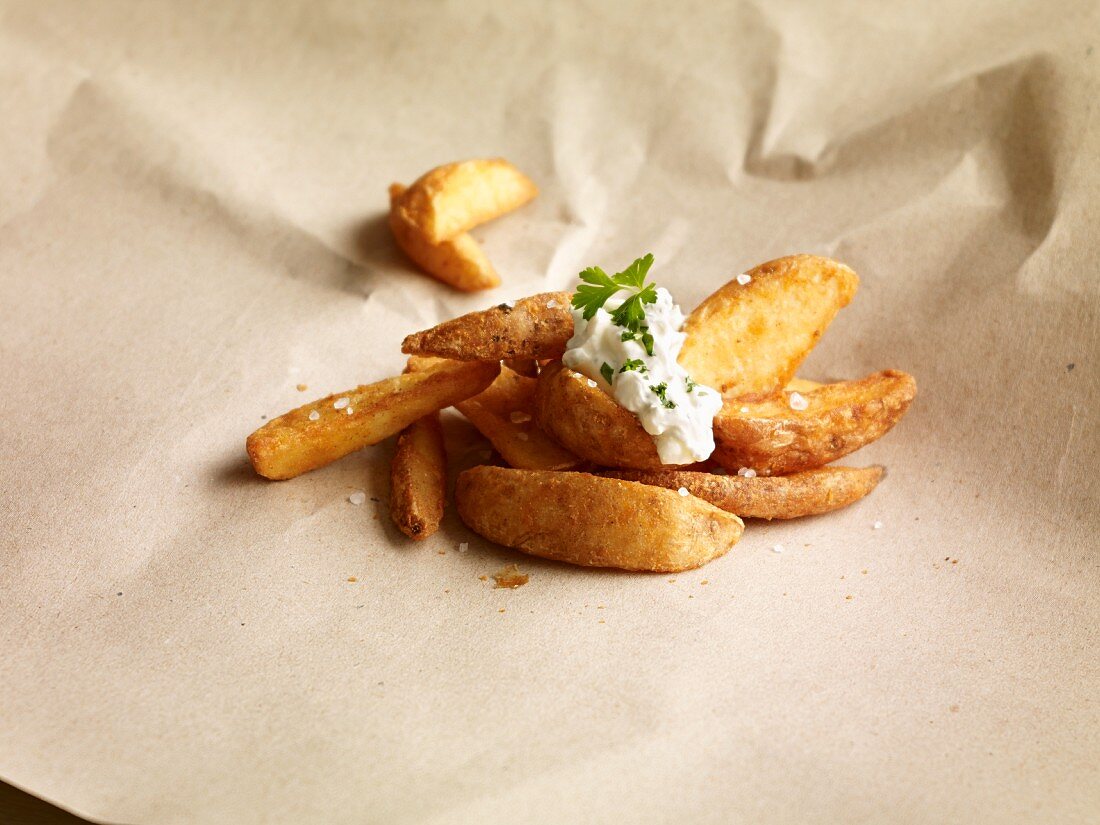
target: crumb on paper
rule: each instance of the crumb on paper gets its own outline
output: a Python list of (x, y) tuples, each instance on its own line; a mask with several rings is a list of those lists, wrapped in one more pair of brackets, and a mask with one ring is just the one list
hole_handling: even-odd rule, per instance
[(669, 578), (668, 581), (670, 583), (674, 583), (676, 582), (676, 578)]
[(366, 499), (366, 494), (362, 491), (355, 491), (348, 496), (348, 501), (352, 504), (356, 506), (362, 505)]
[(438, 556), (439, 555), (446, 555), (446, 551), (442, 549), (441, 549), (437, 551)]
[(357, 577), (355, 576), (350, 576), (347, 578), (347, 582), (354, 583), (358, 581)]
[(848, 601), (852, 600), (854, 598), (853, 595), (849, 594), (845, 596), (845, 600)]
[(958, 704), (951, 704), (953, 705), (949, 706), (949, 710), (951, 713), (955, 713), (959, 712), (960, 708)]
[(308, 385), (307, 385), (303, 383), (300, 383), (296, 385), (296, 387), (297, 391), (302, 392), (308, 390)]
[(498, 613), (505, 613), (505, 608), (500, 608), (498, 611)]
[(860, 571), (862, 575), (864, 575), (868, 574), (868, 570), (866, 569), (864, 569)]
[(700, 582), (701, 587), (706, 585), (709, 584), (709, 580), (707, 579), (705, 579)]
[(498, 589), (513, 589), (525, 585), (529, 580), (529, 575), (521, 572), (515, 563), (510, 563), (496, 573), (492, 574), (495, 583), (494, 587)]
[(952, 559), (951, 562), (952, 565), (954, 565), (958, 564), (958, 559)]
[(488, 577), (487, 575), (481, 575), (478, 577), (480, 581), (487, 581)]

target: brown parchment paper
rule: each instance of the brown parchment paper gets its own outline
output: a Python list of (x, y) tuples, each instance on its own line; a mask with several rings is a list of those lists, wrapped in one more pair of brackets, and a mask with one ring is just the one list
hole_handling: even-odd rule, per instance
[[(35, 3), (0, 3), (0, 778), (91, 818), (120, 823), (387, 822), (1097, 822), (1100, 809), (1098, 372), (1100, 20), (1094, 2), (769, 3)], [(753, 524), (729, 555), (698, 571), (669, 578), (577, 569), (521, 557), (471, 536), (453, 516), (429, 542), (406, 544), (388, 522), (385, 444), (288, 483), (262, 483), (246, 466), (243, 438), (263, 420), (313, 397), (398, 372), (401, 335), (487, 303), (570, 285), (583, 265), (620, 266), (652, 250), (658, 276), (687, 308), (748, 265), (804, 250), (840, 257), (862, 274), (862, 287), (802, 371), (827, 380), (896, 366), (916, 374), (921, 394), (902, 426), (854, 458), (890, 468), (874, 495), (837, 515), (784, 524)], [(541, 184), (537, 202), (476, 232), (506, 282), (491, 294), (460, 296), (409, 270), (382, 222), (387, 185), (452, 159), (501, 154)], [(498, 591), (478, 578), (513, 560), (532, 576), (525, 588)], [(456, 417), (447, 427), (456, 457), (478, 442)]]

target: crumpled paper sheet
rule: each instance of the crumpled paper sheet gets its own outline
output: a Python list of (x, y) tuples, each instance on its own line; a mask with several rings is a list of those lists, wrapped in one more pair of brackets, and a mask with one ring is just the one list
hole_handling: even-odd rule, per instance
[[(0, 777), (83, 815), (108, 822), (1076, 822), (1100, 811), (1097, 419), (1100, 160), (1098, 16), (1093, 2), (629, 4), (161, 4), (5, 2), (0, 12), (0, 357), (3, 367), (0, 503)], [(398, 372), (402, 334), (491, 302), (570, 285), (583, 265), (619, 266), (649, 250), (658, 276), (687, 308), (747, 266), (797, 250), (836, 255), (862, 274), (862, 288), (803, 369), (808, 378), (850, 377), (893, 366), (916, 374), (921, 394), (903, 425), (853, 459), (887, 464), (890, 475), (870, 498), (838, 514), (786, 524), (752, 524), (729, 556), (689, 574), (660, 577), (578, 569), (522, 557), (472, 537), (454, 516), (426, 543), (403, 542), (386, 517), (388, 446), (378, 447), (288, 483), (265, 483), (249, 472), (243, 438), (269, 417), (314, 397)], [(493, 294), (460, 296), (409, 270), (385, 230), (386, 186), (454, 158), (506, 155), (543, 187), (536, 203), (475, 232), (506, 280)], [(513, 560), (532, 576), (525, 588), (498, 591), (478, 578)], [(448, 427), (457, 454), (478, 442), (457, 418)]]

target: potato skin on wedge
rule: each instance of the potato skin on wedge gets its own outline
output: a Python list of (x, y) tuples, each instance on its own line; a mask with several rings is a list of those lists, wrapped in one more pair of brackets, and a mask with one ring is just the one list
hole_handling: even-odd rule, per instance
[(678, 361), (698, 382), (734, 396), (778, 391), (789, 382), (839, 310), (850, 302), (858, 286), (858, 276), (848, 266), (826, 258), (803, 254), (780, 258), (757, 266), (747, 273), (752, 279), (743, 285), (734, 279), (707, 298), (688, 316), (683, 329), (687, 337)]
[(477, 394), (491, 384), (499, 372), (499, 363), (463, 363), (442, 360), (426, 363), (423, 371), (407, 373), (326, 397), (302, 406), (270, 421), (247, 438), (246, 450), (258, 475), (274, 480), (288, 479), (323, 466), (361, 448), (375, 444), (401, 431), (418, 419)]
[(436, 532), (444, 515), (446, 495), (447, 459), (439, 413), (434, 412), (408, 425), (399, 436), (391, 464), (391, 482), (390, 511), (393, 522), (406, 536), (421, 541)]
[(573, 320), (570, 310), (570, 294), (565, 292), (550, 292), (527, 297), (510, 303), (499, 304), (489, 309), (466, 314), (406, 337), (402, 344), (402, 353), (442, 357), (465, 361), (498, 361), (504, 359), (557, 359), (564, 353), (566, 344), (573, 334)]
[(783, 392), (763, 401), (727, 398), (714, 423), (716, 448), (711, 460), (730, 471), (751, 467), (761, 475), (782, 475), (820, 467), (854, 451), (884, 435), (903, 417), (916, 394), (916, 382), (912, 376), (898, 370), (886, 370), (858, 380), (830, 384), (803, 394), (808, 406), (805, 410), (793, 410), (790, 405), (791, 394)]
[(634, 571), (677, 572), (698, 567), (727, 552), (743, 533), (741, 519), (700, 499), (657, 487), (577, 472), (531, 471), (482, 466), (461, 473), (456, 484), (456, 503), (460, 517), (472, 530), (492, 541), (538, 556), (584, 566), (613, 567)]
[(637, 417), (600, 389), (589, 385), (585, 376), (566, 367), (558, 361), (541, 369), (536, 392), (536, 417), (540, 427), (574, 454), (601, 466), (637, 469), (657, 469), (668, 468), (660, 460), (652, 436), (645, 431)]
[(789, 519), (825, 513), (842, 508), (862, 498), (872, 491), (883, 476), (884, 470), (880, 465), (862, 468), (842, 467), (824, 467), (786, 476), (758, 477), (748, 478), (734, 475), (722, 476), (704, 472), (686, 471), (605, 471), (600, 475), (659, 486), (674, 490), (684, 487), (692, 494), (743, 518)]

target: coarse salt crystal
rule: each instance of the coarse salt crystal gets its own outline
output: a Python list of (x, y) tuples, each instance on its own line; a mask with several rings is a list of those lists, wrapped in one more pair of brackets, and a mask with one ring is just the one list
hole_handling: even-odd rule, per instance
[(753, 469), (743, 467), (738, 470), (737, 475), (746, 478), (753, 478), (757, 476), (757, 472)]
[(689, 495), (689, 491), (686, 487), (680, 486), (677, 491), (679, 495), (685, 497)]
[(361, 491), (356, 491), (349, 495), (348, 500), (351, 504), (358, 506), (363, 504), (366, 499), (365, 493)]
[(458, 545), (458, 552), (463, 553), (467, 552), (469, 546), (468, 542), (460, 542)]
[(310, 412), (308, 417), (310, 421), (315, 421), (320, 418), (320, 414), (318, 410), (314, 410)]
[(737, 276), (736, 281), (741, 285), (746, 285), (752, 281), (752, 277), (746, 273), (742, 273)]
[(789, 399), (789, 404), (792, 409), (798, 411), (806, 410), (808, 408), (809, 404), (808, 400), (798, 392), (791, 392)]
[(510, 421), (517, 424), (529, 422), (532, 420), (532, 416), (527, 413), (519, 411), (514, 411), (510, 413)]
[(589, 387), (594, 388), (598, 386), (597, 382), (591, 379), (588, 379), (587, 383)]
[(547, 308), (552, 309), (557, 308), (559, 305), (556, 300), (550, 299), (552, 300), (547, 301), (546, 306)]
[(344, 409), (349, 405), (350, 401), (349, 397), (341, 397), (334, 402), (334, 409)]
[(743, 406), (739, 409), (741, 413), (747, 413), (749, 412), (749, 408), (747, 406)]
[(876, 530), (881, 529), (884, 527), (883, 522), (879, 521), (875, 521), (872, 526), (872, 528)]
[(772, 547), (773, 552), (780, 553), (784, 552), (784, 546), (781, 544), (777, 544)]
[(349, 406), (349, 407), (346, 408), (346, 413), (347, 415), (351, 415), (354, 413), (354, 409)]

